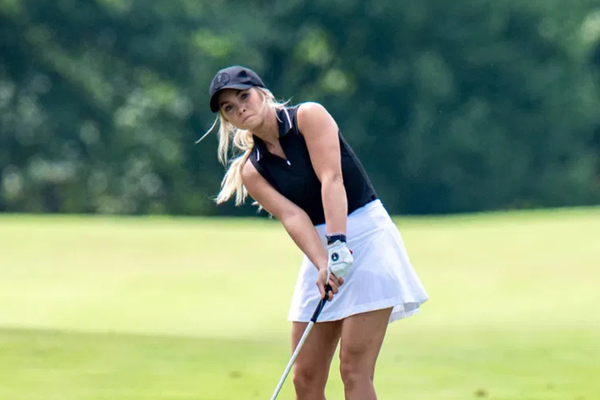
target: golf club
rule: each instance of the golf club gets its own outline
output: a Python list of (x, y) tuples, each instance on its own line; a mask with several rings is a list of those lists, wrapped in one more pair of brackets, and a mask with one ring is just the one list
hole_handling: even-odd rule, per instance
[(312, 328), (316, 322), (329, 297), (329, 292), (333, 290), (330, 285), (326, 285), (325, 289), (326, 295), (323, 299), (320, 300), (314, 312), (312, 317), (305, 330), (289, 361), (279, 382), (270, 400), (275, 400), (279, 393), (300, 351), (306, 339)]

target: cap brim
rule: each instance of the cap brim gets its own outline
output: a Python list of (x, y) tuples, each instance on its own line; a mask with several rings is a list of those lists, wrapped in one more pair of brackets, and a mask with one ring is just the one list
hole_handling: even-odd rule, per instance
[(226, 85), (215, 92), (211, 97), (210, 104), (211, 110), (213, 113), (218, 111), (219, 110), (218, 99), (219, 94), (224, 90), (228, 89), (245, 90), (250, 88), (254, 86), (255, 85), (247, 84), (234, 84), (230, 85)]

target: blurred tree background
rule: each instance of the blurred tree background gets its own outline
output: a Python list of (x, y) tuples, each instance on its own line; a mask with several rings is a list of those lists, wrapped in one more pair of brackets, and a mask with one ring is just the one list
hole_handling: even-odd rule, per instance
[(197, 145), (193, 144), (215, 121), (208, 108), (208, 86), (216, 70), (236, 63), (256, 69), (277, 98), (293, 102), (318, 101), (328, 108), (363, 162), (387, 208), (394, 214), (423, 214), (600, 204), (600, 2), (596, 0), (549, 0), (541, 2), (475, 0), (372, 0), (269, 1), (253, 0), (0, 0), (0, 212), (29, 212), (208, 215), (254, 215), (254, 207), (215, 206), (212, 201), (218, 190), (224, 170), (216, 158), (216, 134)]

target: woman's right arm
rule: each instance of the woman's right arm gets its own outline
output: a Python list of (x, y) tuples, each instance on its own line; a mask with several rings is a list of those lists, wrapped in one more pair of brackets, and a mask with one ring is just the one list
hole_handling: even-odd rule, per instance
[[(299, 248), (319, 270), (326, 270), (328, 265), (328, 258), (327, 251), (320, 239), (307, 213), (276, 190), (263, 178), (249, 160), (242, 169), (242, 180), (244, 185), (248, 191), (249, 195), (267, 211), (281, 222), (292, 239)], [(324, 290), (320, 286), (321, 295), (324, 296)], [(337, 291), (337, 287), (333, 288), (335, 294)]]

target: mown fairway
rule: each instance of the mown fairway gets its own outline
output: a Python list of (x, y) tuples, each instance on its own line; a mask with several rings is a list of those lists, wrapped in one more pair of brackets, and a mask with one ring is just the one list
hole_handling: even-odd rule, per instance
[[(0, 400), (182, 399), (207, 400), (269, 399), (290, 355), (287, 310), (301, 255), (276, 221), (143, 218), (104, 218), (0, 216)], [(431, 297), (417, 316), (390, 325), (375, 377), (380, 400), (516, 399), (533, 400), (599, 400), (600, 392), (600, 209), (480, 215), (430, 219), (404, 218), (396, 219), (413, 261)], [(336, 361), (327, 391), (329, 400), (343, 399)], [(294, 399), (289, 378), (279, 399)]]

